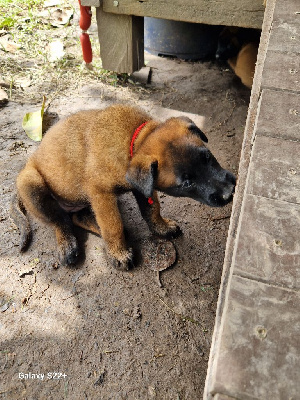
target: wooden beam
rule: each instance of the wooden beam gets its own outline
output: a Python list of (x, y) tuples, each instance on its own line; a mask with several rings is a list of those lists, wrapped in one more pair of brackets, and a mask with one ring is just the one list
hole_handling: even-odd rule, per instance
[(103, 0), (103, 10), (110, 13), (152, 17), (166, 19), (215, 25), (223, 25), (244, 27), (257, 28), (261, 30), (264, 12), (263, 0)]
[(80, 1), (82, 6), (88, 6), (99, 7), (100, 5), (100, 0), (82, 0)]
[(140, 69), (144, 66), (144, 20), (140, 17), (129, 15), (118, 15), (104, 12), (101, 6), (96, 9), (97, 22), (100, 47), (100, 54), (102, 61), (102, 65), (104, 69), (115, 71), (119, 73), (131, 73)]

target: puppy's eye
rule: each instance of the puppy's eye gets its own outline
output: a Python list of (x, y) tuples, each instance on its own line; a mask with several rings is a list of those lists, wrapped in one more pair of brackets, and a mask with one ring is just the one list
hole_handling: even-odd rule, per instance
[(205, 163), (209, 162), (209, 161), (211, 158), (211, 154), (209, 150), (207, 149), (205, 149), (201, 155), (201, 159), (203, 163)]
[(192, 186), (192, 182), (190, 180), (186, 180), (184, 181), (182, 186), (185, 188), (188, 188)]
[(191, 181), (190, 177), (186, 174), (183, 175), (183, 180), (182, 185), (184, 188), (188, 188), (192, 186), (193, 184), (192, 179)]

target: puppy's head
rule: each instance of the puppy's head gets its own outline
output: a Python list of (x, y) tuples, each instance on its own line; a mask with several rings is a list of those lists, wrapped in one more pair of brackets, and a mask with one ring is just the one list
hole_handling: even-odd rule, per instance
[(236, 57), (243, 46), (248, 43), (251, 42), (257, 43), (257, 47), (260, 40), (261, 31), (257, 29), (249, 28), (225, 27), (219, 35), (217, 51), (215, 56), (217, 61), (226, 61), (229, 59)]
[(181, 117), (170, 119), (156, 127), (147, 137), (132, 158), (126, 176), (128, 182), (147, 197), (151, 196), (154, 190), (158, 190), (175, 197), (189, 197), (208, 205), (216, 207), (223, 206), (232, 200), (236, 180), (233, 174), (222, 168), (212, 154), (204, 144), (207, 140), (205, 135), (189, 118)]
[(217, 61), (221, 62), (225, 62), (230, 58), (235, 57), (238, 53), (241, 47), (241, 44), (238, 35), (238, 28), (232, 27), (227, 27), (220, 33), (219, 37), (217, 49), (215, 56)]

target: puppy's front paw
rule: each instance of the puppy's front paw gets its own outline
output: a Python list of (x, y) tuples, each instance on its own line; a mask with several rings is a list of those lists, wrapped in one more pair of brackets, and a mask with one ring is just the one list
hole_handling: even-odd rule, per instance
[(162, 218), (161, 222), (154, 225), (153, 228), (153, 233), (154, 233), (162, 237), (173, 238), (178, 237), (182, 232), (180, 228), (175, 221), (163, 218)]
[(126, 271), (130, 269), (133, 265), (133, 256), (132, 249), (127, 249), (129, 250), (124, 250), (117, 253), (108, 252), (108, 258), (113, 267), (119, 270)]
[(68, 238), (68, 240), (61, 241), (58, 245), (58, 255), (61, 265), (72, 265), (76, 263), (78, 259), (79, 253), (78, 244), (76, 239), (73, 235), (73, 237)]

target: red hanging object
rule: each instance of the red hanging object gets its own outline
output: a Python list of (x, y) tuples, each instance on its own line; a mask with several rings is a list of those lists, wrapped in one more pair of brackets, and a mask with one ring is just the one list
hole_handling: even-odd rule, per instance
[(80, 39), (82, 48), (83, 58), (85, 62), (86, 63), (88, 64), (92, 62), (92, 57), (93, 59), (92, 53), (92, 49), (90, 39), (88, 34), (87, 33), (83, 33), (80, 35)]
[(82, 32), (80, 36), (80, 40), (82, 48), (83, 57), (84, 61), (88, 64), (92, 62), (93, 55), (92, 54), (92, 49), (90, 39), (88, 33), (86, 33), (91, 24), (91, 19), (92, 15), (90, 6), (82, 6), (80, 0), (77, 1), (79, 1), (80, 11), (80, 16), (79, 25), (82, 30)]
[(88, 30), (91, 24), (91, 15), (92, 17), (91, 11), (91, 7), (89, 6), (82, 6), (80, 0), (77, 1), (79, 1), (80, 9), (80, 17), (79, 24), (80, 28), (84, 31)]

